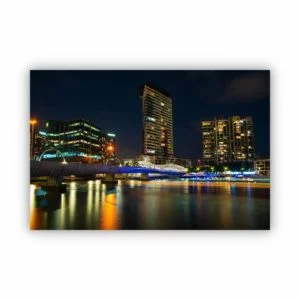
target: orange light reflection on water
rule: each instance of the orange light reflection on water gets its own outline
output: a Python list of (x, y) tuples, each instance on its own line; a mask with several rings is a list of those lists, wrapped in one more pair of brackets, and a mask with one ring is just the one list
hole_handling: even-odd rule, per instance
[(31, 230), (39, 229), (42, 227), (43, 221), (43, 212), (39, 209), (36, 206), (36, 194), (35, 196), (36, 186), (34, 185), (30, 185), (30, 227)]
[(102, 219), (100, 223), (100, 229), (109, 230), (118, 229), (119, 225), (117, 217), (117, 203), (116, 194), (113, 193), (105, 195), (101, 210)]

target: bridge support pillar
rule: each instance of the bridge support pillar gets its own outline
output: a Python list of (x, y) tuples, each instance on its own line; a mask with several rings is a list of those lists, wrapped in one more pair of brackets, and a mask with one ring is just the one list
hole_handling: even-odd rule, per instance
[(114, 174), (106, 174), (104, 179), (101, 182), (106, 185), (107, 188), (114, 188), (118, 183), (118, 179), (117, 181)]
[(146, 180), (144, 181), (149, 180), (149, 177), (147, 173), (142, 173), (141, 176), (141, 180)]
[(50, 187), (60, 186), (62, 182), (62, 178), (58, 177), (49, 176), (47, 177), (47, 181), (46, 185)]
[(48, 188), (58, 189), (61, 192), (65, 192), (66, 190), (66, 185), (62, 185), (63, 177), (59, 177), (49, 176), (48, 175), (47, 180), (44, 186)]

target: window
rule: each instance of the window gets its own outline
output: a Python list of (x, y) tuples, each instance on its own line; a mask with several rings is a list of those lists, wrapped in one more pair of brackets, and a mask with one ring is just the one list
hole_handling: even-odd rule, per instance
[(155, 122), (157, 120), (155, 118), (151, 117), (147, 117), (147, 120)]
[(155, 152), (155, 150), (147, 149), (146, 152), (149, 153), (154, 154)]

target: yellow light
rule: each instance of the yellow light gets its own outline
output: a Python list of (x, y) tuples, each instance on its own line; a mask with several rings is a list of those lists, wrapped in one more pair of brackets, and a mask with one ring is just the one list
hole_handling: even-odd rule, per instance
[(110, 146), (107, 147), (108, 152), (109, 151), (113, 151), (114, 149), (114, 147), (110, 145)]
[(33, 125), (37, 123), (38, 122), (34, 119), (32, 119), (31, 121), (30, 119), (30, 124)]

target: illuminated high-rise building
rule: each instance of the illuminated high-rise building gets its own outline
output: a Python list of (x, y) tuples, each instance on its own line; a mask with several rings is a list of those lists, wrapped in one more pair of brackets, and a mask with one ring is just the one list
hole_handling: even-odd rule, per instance
[(216, 158), (217, 164), (225, 164), (231, 161), (231, 152), (230, 131), (230, 121), (226, 119), (218, 119), (215, 121), (216, 131), (215, 129), (216, 139)]
[(253, 122), (251, 117), (240, 118), (239, 116), (234, 116), (230, 118), (231, 130), (231, 136), (232, 158), (233, 161), (252, 161), (255, 155), (254, 146)]
[(173, 145), (173, 123), (172, 100), (171, 96), (166, 92), (151, 85), (146, 84), (142, 86), (140, 93), (140, 98), (142, 101), (143, 127), (143, 135), (142, 154), (144, 155), (155, 156), (155, 163), (164, 163), (170, 159), (172, 159), (174, 154)]
[(202, 121), (202, 137), (203, 159), (203, 165), (221, 165), (233, 162), (250, 162), (254, 160), (255, 156), (254, 142), (253, 123), (251, 117), (242, 118), (238, 116), (234, 116), (228, 119), (216, 119), (209, 121)]
[(215, 130), (216, 130), (215, 122), (214, 120), (212, 121), (203, 121), (202, 124), (202, 138), (203, 150), (202, 148), (203, 153), (203, 157), (202, 157), (204, 166), (205, 165), (214, 165), (216, 161), (216, 134)]

